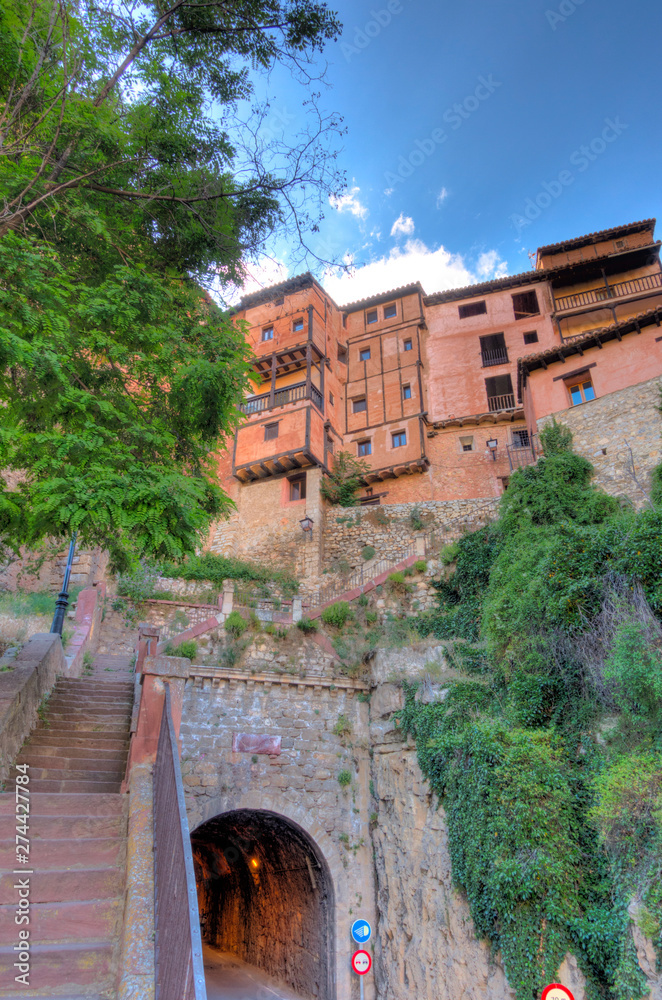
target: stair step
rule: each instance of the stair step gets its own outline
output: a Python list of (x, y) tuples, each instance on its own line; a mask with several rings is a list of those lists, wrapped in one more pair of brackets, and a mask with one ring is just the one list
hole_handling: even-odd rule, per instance
[[(71, 838), (54, 840), (35, 838), (30, 842), (29, 867), (39, 872), (55, 869), (77, 870), (111, 866), (122, 862), (124, 858), (124, 838), (87, 838), (76, 840)], [(7, 872), (17, 868), (15, 840), (0, 841), (0, 870)]]
[[(39, 816), (31, 815), (28, 821), (30, 838), (52, 839), (77, 838), (91, 838), (124, 837), (125, 828), (124, 817), (120, 814), (98, 817), (85, 815)], [(0, 839), (12, 839), (16, 833), (16, 817), (12, 816), (0, 816)]]
[[(121, 923), (123, 901), (119, 897), (112, 899), (32, 904), (30, 908), (30, 940), (44, 943), (80, 942), (110, 939), (118, 933)], [(16, 903), (0, 906), (0, 946), (17, 944), (16, 937), (17, 928), (14, 922)]]
[(87, 680), (58, 680), (53, 690), (53, 694), (66, 693), (89, 694), (95, 696), (101, 694), (112, 696), (128, 697), (134, 688), (134, 681), (128, 680), (104, 681), (96, 678)]
[(45, 747), (60, 748), (78, 748), (83, 749), (95, 747), (99, 749), (111, 751), (115, 750), (122, 751), (126, 749), (128, 742), (129, 734), (125, 733), (121, 736), (100, 732), (87, 736), (79, 730), (72, 730), (68, 733), (62, 730), (52, 732), (46, 729), (34, 730), (27, 746), (37, 745)]
[[(122, 778), (115, 780), (85, 780), (73, 779), (65, 780), (43, 779), (33, 779), (30, 783), (31, 794), (40, 793), (119, 793)], [(13, 781), (7, 781), (6, 785), (7, 791), (13, 791), (15, 787)]]
[(82, 710), (68, 709), (67, 710), (48, 712), (45, 721), (51, 725), (55, 722), (62, 721), (69, 719), (75, 724), (82, 722), (86, 722), (90, 723), (89, 729), (92, 725), (101, 724), (113, 724), (120, 726), (127, 723), (131, 716), (131, 712), (127, 710), (122, 712), (114, 710), (110, 711), (81, 709)]
[[(123, 896), (125, 873), (121, 865), (102, 867), (93, 869), (54, 869), (40, 872), (30, 875), (30, 904), (41, 903), (111, 899)], [(17, 891), (14, 887), (17, 879), (21, 877), (11, 873), (0, 874), (0, 904), (12, 904), (16, 907)]]
[[(44, 772), (58, 768), (58, 771), (77, 772), (81, 771), (112, 772), (124, 770), (127, 754), (112, 754), (105, 757), (72, 757), (68, 756), (69, 751), (61, 747), (62, 755), (42, 755), (37, 751), (29, 749), (22, 751), (17, 759), (17, 764), (28, 764), (30, 768), (29, 775), (37, 777), (52, 777), (53, 775)], [(65, 777), (65, 774), (55, 776)]]
[(32, 732), (43, 732), (58, 733), (67, 732), (112, 733), (127, 734), (130, 719), (123, 720), (119, 725), (113, 720), (101, 722), (94, 720), (51, 719), (48, 724), (40, 721)]
[[(127, 797), (117, 793), (76, 793), (44, 794), (33, 790), (30, 794), (31, 803), (30, 812), (31, 820), (38, 816), (62, 816), (93, 817), (122, 816)], [(0, 793), (0, 816), (13, 816), (16, 812), (15, 798), (14, 793)]]
[[(112, 946), (107, 940), (97, 942), (33, 945), (30, 949), (31, 957), (30, 988), (33, 992), (48, 991), (50, 996), (57, 995), (54, 990), (66, 988), (69, 993), (78, 992), (88, 986), (100, 989), (111, 984), (112, 964)], [(11, 984), (11, 988), (15, 993), (14, 970), (15, 953), (11, 947), (0, 948), (0, 983)], [(0, 996), (5, 992), (0, 989)]]
[(133, 706), (133, 699), (107, 698), (93, 698), (89, 696), (76, 696), (74, 704), (72, 696), (68, 695), (61, 698), (49, 700), (48, 711), (90, 711), (113, 712), (120, 714), (131, 710)]
[[(124, 759), (128, 752), (128, 741), (116, 741), (117, 746), (107, 747), (108, 746), (92, 747), (86, 742), (78, 746), (72, 746), (65, 743), (57, 746), (44, 741), (34, 741), (30, 740), (25, 743), (21, 751), (21, 756), (26, 759), (30, 757), (41, 758), (57, 758), (64, 757), (68, 760), (77, 759), (108, 761)], [(45, 763), (37, 766), (47, 766)]]
[(92, 767), (82, 766), (71, 767), (59, 765), (64, 763), (58, 758), (51, 758), (48, 767), (44, 767), (36, 765), (29, 767), (30, 786), (34, 780), (70, 780), (105, 781), (112, 780), (118, 775), (123, 777), (125, 769), (121, 760), (116, 760), (111, 768), (95, 766), (106, 762), (92, 761)]

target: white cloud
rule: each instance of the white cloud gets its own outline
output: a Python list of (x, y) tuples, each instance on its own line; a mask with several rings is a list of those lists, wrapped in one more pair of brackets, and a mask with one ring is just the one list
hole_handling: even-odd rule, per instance
[(479, 277), (485, 280), (493, 278), (504, 277), (507, 273), (507, 266), (506, 262), (500, 260), (499, 253), (495, 250), (482, 252), (478, 259), (476, 267), (476, 272)]
[(410, 236), (414, 234), (415, 226), (413, 219), (401, 213), (394, 223), (391, 230), (390, 235), (395, 236), (401, 235)]
[(340, 213), (347, 212), (360, 219), (364, 219), (368, 213), (368, 209), (359, 200), (358, 195), (361, 189), (356, 185), (340, 196), (331, 195), (329, 199), (330, 205)]
[(499, 259), (498, 251), (488, 251), (481, 254), (474, 268), (459, 254), (454, 254), (442, 246), (436, 249), (429, 249), (420, 239), (410, 239), (401, 247), (394, 247), (389, 254), (354, 270), (348, 274), (326, 273), (323, 280), (324, 287), (337, 303), (341, 305), (419, 281), (428, 294), (449, 289), (456, 288), (502, 276), (507, 272), (507, 264)]
[(449, 194), (448, 190), (443, 186), (440, 192), (437, 197), (436, 203), (436, 207), (440, 208), (442, 204), (447, 198)]

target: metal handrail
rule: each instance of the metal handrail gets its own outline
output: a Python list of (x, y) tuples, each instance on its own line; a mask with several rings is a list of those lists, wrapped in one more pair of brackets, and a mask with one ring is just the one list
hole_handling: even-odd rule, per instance
[[(318, 408), (322, 409), (323, 396), (320, 390), (315, 386), (311, 384), (309, 393), (306, 381), (275, 390), (273, 407), (278, 407), (305, 399), (310, 398)], [(245, 400), (239, 407), (242, 413), (249, 415), (259, 413), (272, 408), (270, 401), (270, 393), (264, 393)]]
[(172, 718), (169, 684), (164, 681), (165, 697), (153, 777), (154, 806), (153, 811), (155, 908), (155, 1000), (207, 1000), (195, 878), (179, 757), (179, 751)]
[(482, 367), (488, 367), (510, 362), (506, 348), (505, 348), (494, 350), (481, 350), (482, 363)]

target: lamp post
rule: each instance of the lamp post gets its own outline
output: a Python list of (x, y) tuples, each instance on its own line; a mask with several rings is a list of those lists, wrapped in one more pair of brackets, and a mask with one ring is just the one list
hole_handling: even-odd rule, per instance
[(493, 438), (486, 441), (486, 447), (491, 451), (492, 458), (495, 462), (496, 459), (496, 452), (498, 445), (498, 440)]
[(74, 531), (70, 544), (67, 562), (64, 577), (62, 589), (56, 601), (56, 607), (50, 632), (62, 635), (65, 612), (69, 604), (68, 595), (69, 582), (72, 566), (77, 534), (78, 533)]
[(313, 520), (306, 514), (304, 518), (300, 520), (300, 524), (302, 529), (307, 536), (308, 531), (311, 533), (310, 537), (312, 537), (313, 524)]

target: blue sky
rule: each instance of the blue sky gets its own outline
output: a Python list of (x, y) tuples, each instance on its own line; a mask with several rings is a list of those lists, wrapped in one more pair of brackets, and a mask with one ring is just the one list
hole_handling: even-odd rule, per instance
[[(357, 265), (351, 277), (323, 276), (325, 286), (340, 304), (419, 278), (428, 293), (530, 268), (529, 252), (537, 246), (658, 214), (660, 203), (660, 88), (656, 43), (662, 31), (662, 6), (658, 0), (474, 0), (436, 3), (418, 0), (330, 1), (345, 25), (341, 40), (326, 48), (328, 86), (321, 97), (324, 107), (342, 114), (347, 129), (338, 161), (349, 181), (344, 197), (328, 207), (319, 244)], [(294, 116), (301, 103), (301, 89), (280, 69), (259, 86)], [(282, 268), (268, 263), (254, 271), (256, 285), (268, 284), (292, 271), (291, 248), (282, 243), (273, 248)]]

